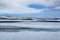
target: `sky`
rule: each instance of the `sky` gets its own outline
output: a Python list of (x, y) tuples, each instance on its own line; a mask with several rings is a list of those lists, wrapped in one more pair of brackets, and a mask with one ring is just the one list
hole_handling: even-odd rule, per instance
[(1, 15), (6, 16), (25, 16), (38, 17), (60, 17), (60, 0), (0, 0), (0, 16), (3, 16)]

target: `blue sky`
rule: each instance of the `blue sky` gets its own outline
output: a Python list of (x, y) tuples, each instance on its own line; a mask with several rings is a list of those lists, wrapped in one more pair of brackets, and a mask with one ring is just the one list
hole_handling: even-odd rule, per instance
[(0, 0), (0, 16), (25, 16), (38, 17), (60, 17), (60, 0)]

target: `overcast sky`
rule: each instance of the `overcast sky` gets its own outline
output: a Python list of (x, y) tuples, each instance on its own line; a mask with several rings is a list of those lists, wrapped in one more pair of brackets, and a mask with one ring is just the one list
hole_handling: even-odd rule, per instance
[(4, 15), (8, 14), (8, 15), (12, 14), (13, 15), (17, 15), (15, 14), (22, 16), (31, 16), (44, 17), (60, 17), (60, 0), (0, 0), (0, 14), (4, 14)]

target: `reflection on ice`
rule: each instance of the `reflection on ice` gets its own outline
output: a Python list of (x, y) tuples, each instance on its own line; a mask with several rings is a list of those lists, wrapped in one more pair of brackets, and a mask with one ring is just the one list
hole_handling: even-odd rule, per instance
[(0, 32), (17, 32), (28, 31), (32, 31), (39, 32), (43, 31), (52, 32), (60, 32), (60, 28), (29, 28), (25, 27), (21, 27), (19, 28), (0, 28)]
[(27, 31), (43, 31), (56, 32), (60, 32), (60, 22), (18, 22), (16, 23), (0, 23), (0, 32), (14, 32)]
[(2, 25), (5, 26), (15, 26), (24, 27), (37, 28), (60, 28), (60, 22), (19, 22), (15, 23), (0, 23), (1, 27)]

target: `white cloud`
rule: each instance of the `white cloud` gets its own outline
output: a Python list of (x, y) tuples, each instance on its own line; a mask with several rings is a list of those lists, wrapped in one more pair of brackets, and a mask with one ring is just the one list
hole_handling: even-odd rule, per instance
[(60, 5), (59, 7), (55, 7), (54, 9), (60, 9)]
[(0, 0), (0, 5), (5, 5), (4, 8), (5, 9), (0, 9), (0, 13), (36, 13), (44, 11), (42, 10), (33, 9), (28, 7), (27, 8), (27, 4), (30, 4), (31, 2), (27, 0)]
[(39, 0), (41, 1), (37, 0), (36, 2), (40, 4), (42, 4), (48, 6), (60, 6), (60, 0)]
[(46, 9), (38, 9), (40, 10), (36, 9), (35, 9), (27, 7), (27, 5), (32, 4), (38, 4), (48, 6), (56, 6), (54, 7), (60, 6), (60, 0), (0, 0), (0, 5), (4, 5), (4, 10), (3, 7), (1, 10), (0, 8), (0, 13), (35, 13), (42, 12)]

